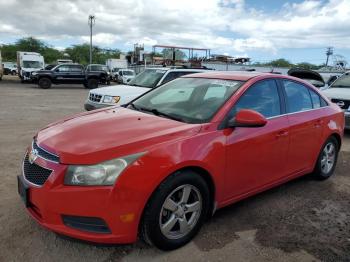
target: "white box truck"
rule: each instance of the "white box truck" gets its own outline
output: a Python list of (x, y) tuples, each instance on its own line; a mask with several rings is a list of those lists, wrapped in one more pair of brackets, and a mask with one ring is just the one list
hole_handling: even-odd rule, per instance
[(38, 71), (45, 68), (44, 67), (45, 63), (44, 62), (44, 58), (41, 54), (34, 52), (26, 52), (18, 51), (17, 54), (17, 61), (18, 75), (21, 80), (21, 82), (23, 82), (31, 80), (31, 73), (35, 71)]
[(3, 74), (4, 73), (3, 70), (2, 60), (1, 51), (0, 52), (0, 82), (2, 80)]
[(126, 59), (107, 59), (106, 64), (108, 67), (110, 71), (115, 71), (117, 69), (126, 69), (128, 65), (128, 63)]

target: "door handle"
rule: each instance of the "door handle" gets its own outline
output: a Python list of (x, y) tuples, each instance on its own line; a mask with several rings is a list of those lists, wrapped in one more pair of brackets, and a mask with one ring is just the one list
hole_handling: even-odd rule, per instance
[(277, 138), (284, 137), (288, 136), (288, 131), (284, 130), (280, 131), (276, 134), (276, 136)]

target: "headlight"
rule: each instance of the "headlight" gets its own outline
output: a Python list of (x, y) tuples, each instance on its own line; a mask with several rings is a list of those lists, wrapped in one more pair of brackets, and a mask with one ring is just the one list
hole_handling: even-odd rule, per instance
[(146, 153), (138, 153), (131, 155), (115, 159), (98, 164), (94, 165), (71, 165), (69, 166), (65, 176), (64, 183), (66, 185), (89, 186), (98, 186), (113, 185), (118, 177), (124, 170), (124, 169)]
[(118, 103), (120, 99), (120, 96), (104, 96), (103, 101), (105, 103)]
[(37, 72), (32, 72), (33, 77), (34, 76), (38, 74)]

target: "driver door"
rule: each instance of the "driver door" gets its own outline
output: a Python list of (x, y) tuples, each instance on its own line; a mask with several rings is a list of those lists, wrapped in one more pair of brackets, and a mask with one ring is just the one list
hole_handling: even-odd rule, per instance
[(284, 109), (279, 89), (275, 80), (263, 80), (252, 85), (240, 98), (236, 103), (229, 114), (230, 120), (240, 109), (249, 109), (257, 111), (266, 117), (268, 121), (266, 125), (262, 127), (237, 127), (233, 129), (227, 130), (226, 147), (226, 161), (225, 184), (226, 197), (227, 195), (230, 199), (242, 196), (281, 179), (286, 176), (287, 157), (289, 144), (289, 136), (288, 119), (286, 115), (283, 115)]
[(70, 79), (70, 69), (68, 65), (61, 65), (55, 69), (55, 73), (56, 79), (59, 83), (69, 83)]

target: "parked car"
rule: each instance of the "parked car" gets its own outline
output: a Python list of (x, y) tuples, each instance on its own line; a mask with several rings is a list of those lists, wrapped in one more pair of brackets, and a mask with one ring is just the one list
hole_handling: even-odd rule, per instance
[(30, 215), (41, 225), (60, 234), (92, 242), (109, 243), (130, 243), (136, 241), (138, 235), (146, 241), (163, 250), (175, 249), (188, 243), (199, 231), (206, 218), (214, 213), (217, 209), (311, 172), (315, 178), (322, 180), (329, 178), (333, 174), (342, 140), (344, 124), (344, 114), (340, 108), (332, 103), (313, 86), (296, 78), (273, 74), (238, 72), (209, 72), (184, 76), (154, 89), (124, 106), (104, 109), (84, 113), (53, 123), (36, 134), (24, 157), (23, 174), (18, 177), (18, 186), (20, 194)]
[(51, 88), (51, 84), (83, 84), (87, 88), (97, 88), (99, 84), (103, 84), (106, 83), (106, 78), (107, 74), (103, 72), (97, 71), (93, 71), (90, 69), (84, 70), (84, 66), (77, 64), (72, 64), (64, 63), (57, 66), (50, 70), (42, 70), (31, 73), (31, 78), (33, 83), (37, 83), (40, 88), (46, 89)]
[(15, 63), (5, 62), (3, 64), (4, 74), (7, 75), (16, 75), (17, 73), (17, 65)]
[(160, 68), (148, 68), (131, 80), (129, 81), (128, 85), (122, 85), (98, 88), (90, 91), (87, 99), (83, 107), (88, 111), (109, 106), (117, 105), (121, 105), (126, 103), (130, 101), (155, 87), (159, 86), (172, 80), (184, 75), (189, 74), (201, 72), (206, 70), (192, 69), (182, 69)]
[(130, 81), (135, 78), (135, 74), (134, 70), (128, 69), (119, 69), (114, 76), (114, 79), (119, 83), (126, 84)]
[(346, 129), (350, 129), (350, 73), (348, 72), (336, 79), (328, 89), (324, 90), (323, 89), (323, 94), (327, 96), (332, 102), (337, 104), (344, 112), (345, 116), (345, 127)]
[(87, 72), (91, 72), (98, 73), (100, 74), (100, 78), (102, 83), (105, 84), (109, 85), (112, 79), (112, 76), (110, 72), (108, 67), (106, 65), (96, 64), (91, 64), (86, 67)]

